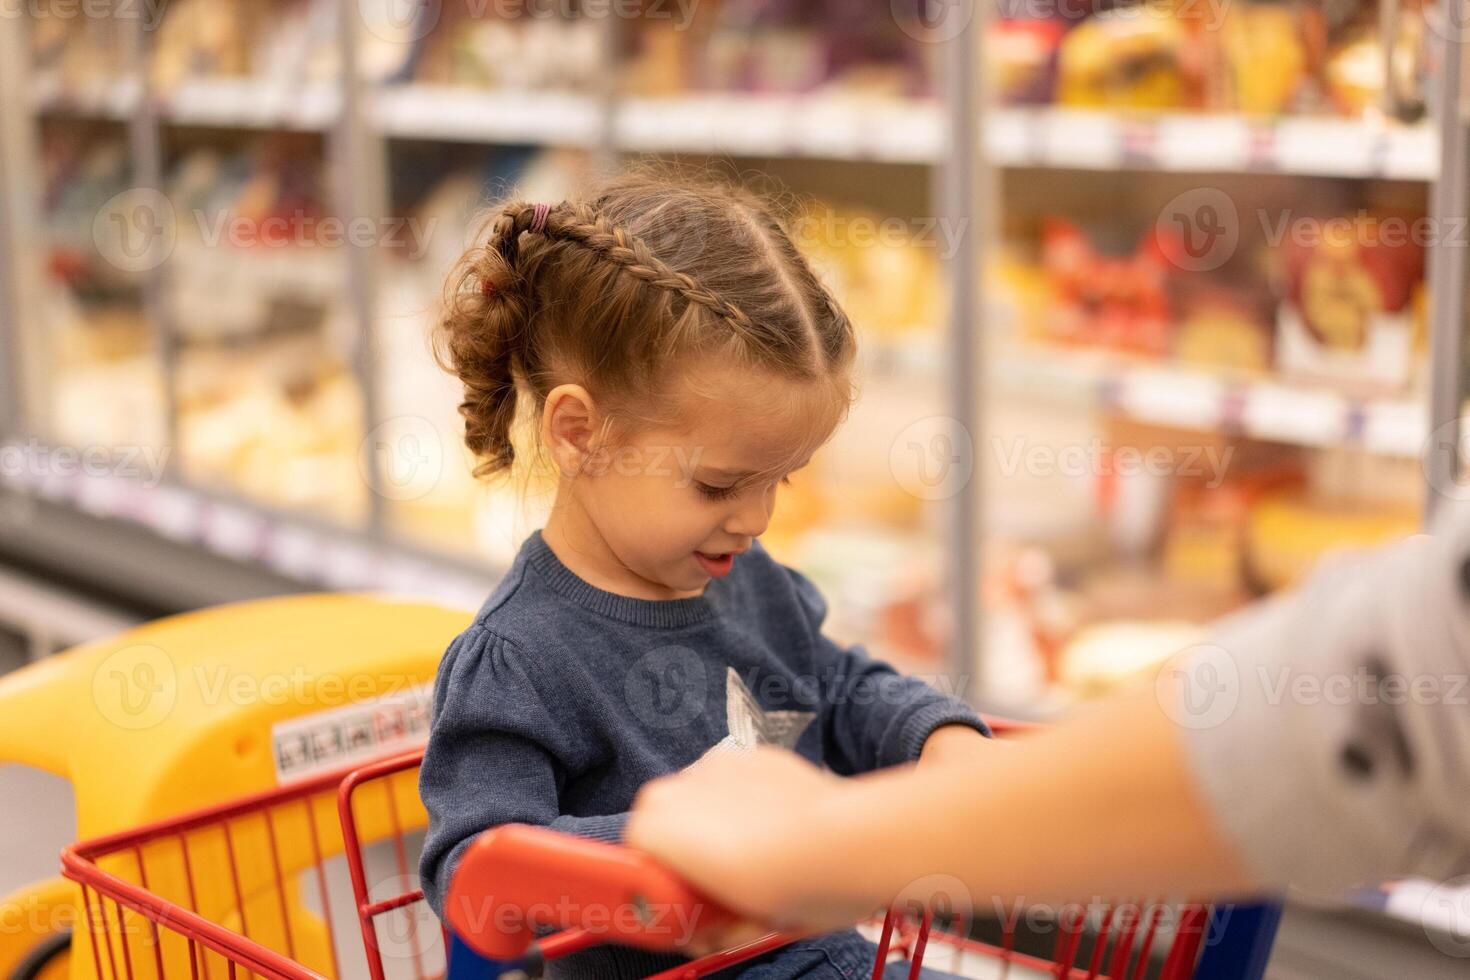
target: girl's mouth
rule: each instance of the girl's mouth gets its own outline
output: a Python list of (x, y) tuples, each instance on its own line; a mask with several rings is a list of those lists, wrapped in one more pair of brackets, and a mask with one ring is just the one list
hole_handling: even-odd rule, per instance
[(700, 552), (695, 552), (696, 558), (705, 572), (712, 577), (719, 578), (728, 574), (733, 566), (734, 553), (727, 553), (720, 555), (710, 555)]

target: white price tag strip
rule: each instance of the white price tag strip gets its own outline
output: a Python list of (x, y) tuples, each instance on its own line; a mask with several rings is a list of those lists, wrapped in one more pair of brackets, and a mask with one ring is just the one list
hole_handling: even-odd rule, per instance
[(261, 554), (267, 522), (261, 517), (235, 505), (223, 503), (214, 503), (205, 514), (203, 531), (206, 544), (222, 555), (239, 560), (253, 560)]
[(1030, 164), (1035, 158), (1033, 137), (1036, 131), (1035, 113), (1031, 110), (1002, 108), (991, 111), (985, 117), (984, 137), (988, 156), (995, 164), (1015, 166)]
[[(379, 697), (330, 707), (274, 724), (271, 733), (276, 776), (279, 783), (285, 784), (325, 771), (419, 745), (427, 738), (432, 707), (432, 683), (401, 688)], [(350, 692), (352, 678), (338, 678), (332, 689)], [(328, 687), (319, 684), (315, 689), (323, 702), (330, 702)]]
[(172, 486), (160, 486), (147, 493), (147, 501), (140, 513), (141, 520), (160, 534), (179, 541), (196, 541), (201, 537), (203, 504), (197, 495), (187, 490)]
[(106, 474), (94, 474), (84, 476), (79, 479), (76, 496), (76, 504), (82, 510), (99, 517), (112, 517), (124, 512), (128, 502), (130, 485), (128, 481)]
[(1275, 150), (1278, 169), (1288, 173), (1309, 175), (1366, 176), (1375, 172), (1375, 144), (1380, 132), (1356, 121), (1308, 118), (1280, 120), (1276, 129)]
[(1079, 167), (1091, 169), (1116, 169), (1122, 165), (1124, 152), (1122, 128), (1117, 117), (1112, 114), (1053, 110), (1041, 115), (1040, 154), (1042, 163), (1062, 167)]
[(282, 521), (274, 526), (266, 542), (265, 561), (272, 568), (283, 575), (303, 581), (318, 580), (321, 576), (323, 542), (320, 536), (312, 530)]
[(1238, 171), (1247, 169), (1250, 160), (1251, 134), (1249, 125), (1241, 117), (1200, 115), (1170, 115), (1158, 119), (1155, 141), (1155, 157), (1159, 167), (1173, 171)]
[(1409, 180), (1433, 180), (1439, 171), (1439, 136), (1437, 131), (1428, 125), (1389, 128), (1385, 147), (1382, 154), (1381, 167), (1383, 175), (1390, 178)]
[(1411, 401), (1383, 401), (1370, 403), (1365, 407), (1361, 439), (1363, 447), (1370, 452), (1387, 455), (1415, 458), (1423, 455), (1428, 434), (1427, 412), (1424, 405)]
[(1120, 378), (1116, 396), (1119, 409), (1133, 419), (1156, 424), (1213, 431), (1222, 427), (1225, 410), (1225, 385), (1219, 380), (1203, 374), (1166, 369), (1141, 368), (1125, 372)]
[(377, 556), (371, 550), (345, 538), (331, 543), (327, 548), (322, 575), (326, 584), (338, 590), (356, 590), (374, 586), (377, 566)]
[(1348, 403), (1342, 396), (1327, 391), (1304, 391), (1273, 384), (1261, 384), (1250, 387), (1242, 414), (1243, 427), (1249, 435), (1266, 440), (1313, 446), (1337, 446), (1345, 443), (1348, 435)]

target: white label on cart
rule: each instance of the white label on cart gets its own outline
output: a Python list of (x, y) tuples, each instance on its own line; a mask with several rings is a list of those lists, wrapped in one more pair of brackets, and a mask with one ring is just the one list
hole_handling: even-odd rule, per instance
[(428, 734), (433, 684), (423, 684), (377, 698), (316, 712), (272, 725), (272, 746), (278, 783), (285, 784), (356, 761), (369, 759), (422, 744)]

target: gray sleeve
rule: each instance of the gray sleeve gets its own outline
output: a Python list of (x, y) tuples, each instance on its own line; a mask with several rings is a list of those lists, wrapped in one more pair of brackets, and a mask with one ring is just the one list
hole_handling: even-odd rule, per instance
[(1208, 809), (1261, 882), (1326, 890), (1407, 873), (1443, 879), (1470, 872), (1470, 563), (1470, 505), (1448, 504), (1433, 536), (1421, 535), (1379, 551), (1331, 556), (1296, 590), (1217, 623), (1208, 642), (1182, 652), (1157, 676), (1160, 701), (1183, 734), (1186, 757)]

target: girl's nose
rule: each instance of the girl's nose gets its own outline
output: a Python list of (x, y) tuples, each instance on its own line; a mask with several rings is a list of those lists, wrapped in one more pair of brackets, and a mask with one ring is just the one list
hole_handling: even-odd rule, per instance
[(731, 513), (724, 526), (724, 530), (733, 536), (754, 538), (762, 535), (768, 526), (774, 510), (776, 489), (774, 484), (762, 494), (745, 494), (740, 505)]

